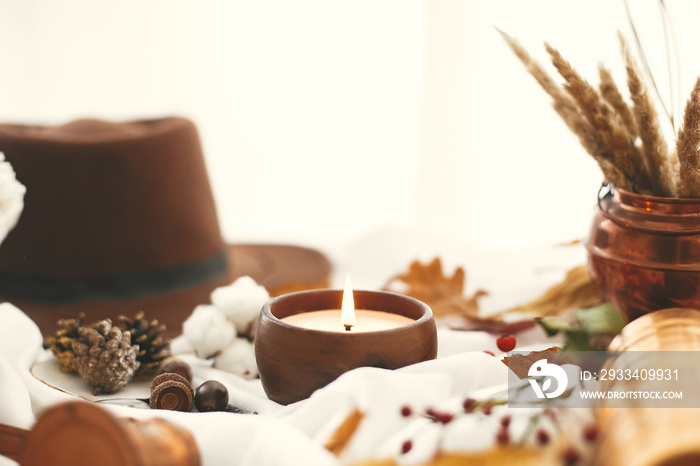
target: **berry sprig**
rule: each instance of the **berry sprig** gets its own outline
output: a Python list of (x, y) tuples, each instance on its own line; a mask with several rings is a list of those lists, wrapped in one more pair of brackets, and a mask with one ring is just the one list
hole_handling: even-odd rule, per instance
[(507, 404), (507, 400), (503, 399), (493, 399), (477, 400), (473, 398), (467, 398), (463, 401), (462, 405), (464, 413), (469, 413), (480, 412), (487, 416), (492, 414), (493, 407), (499, 405), (503, 405)]
[[(486, 416), (490, 416), (494, 406), (507, 404), (507, 400), (503, 399), (493, 399), (477, 400), (473, 398), (467, 398), (462, 402), (462, 411), (450, 412), (429, 407), (422, 411), (416, 413), (410, 405), (402, 405), (399, 411), (401, 416), (407, 418), (411, 417), (416, 414), (432, 422), (430, 424), (437, 424), (442, 426), (446, 426), (462, 415), (476, 413), (480, 413)], [(412, 450), (413, 445), (412, 440), (408, 439), (402, 443), (401, 450), (402, 455), (407, 453)], [(440, 443), (435, 451), (442, 451), (442, 436), (439, 440)]]
[[(494, 438), (495, 443), (498, 447), (512, 445), (521, 447), (530, 443), (545, 448), (551, 445), (553, 433), (550, 426), (546, 428), (541, 425), (544, 418), (548, 419), (554, 426), (554, 430), (565, 438), (567, 437), (556, 412), (550, 408), (545, 408), (529, 416), (527, 425), (517, 439), (513, 439), (513, 432), (511, 428), (513, 419), (511, 415), (505, 414), (495, 419), (498, 424)], [(399, 412), (402, 417), (407, 418), (415, 416), (421, 417), (430, 421), (430, 425), (438, 425), (444, 428), (460, 417), (467, 415), (493, 416), (494, 412), (494, 407), (507, 404), (507, 399), (490, 399), (478, 400), (474, 398), (465, 398), (462, 403), (462, 410), (451, 412), (430, 407), (422, 411), (416, 410), (408, 405), (401, 406)], [(567, 442), (559, 454), (563, 465), (577, 465), (582, 464), (584, 456), (579, 448), (573, 443)], [(598, 426), (594, 424), (588, 424), (581, 429), (581, 439), (586, 443), (594, 443), (598, 436)], [(413, 450), (413, 439), (407, 439), (401, 444), (400, 451), (402, 456)], [(444, 433), (438, 439), (435, 451), (438, 456), (443, 450)]]

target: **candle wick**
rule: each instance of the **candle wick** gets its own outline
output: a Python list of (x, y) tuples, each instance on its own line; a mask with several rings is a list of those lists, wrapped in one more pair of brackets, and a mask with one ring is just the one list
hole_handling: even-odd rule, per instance
[(349, 332), (353, 326), (354, 325), (348, 324), (344, 324), (345, 330)]

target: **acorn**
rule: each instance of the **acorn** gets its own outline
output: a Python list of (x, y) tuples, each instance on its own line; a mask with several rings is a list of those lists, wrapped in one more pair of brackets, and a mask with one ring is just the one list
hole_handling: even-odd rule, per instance
[(160, 409), (190, 412), (192, 409), (194, 398), (194, 391), (188, 380), (176, 373), (166, 373), (158, 375), (154, 378), (151, 384), (151, 392), (149, 400), (149, 406), (153, 409)]
[(193, 379), (193, 373), (192, 369), (190, 365), (184, 361), (176, 358), (169, 358), (162, 363), (159, 370), (159, 374), (170, 373), (176, 373), (187, 379), (187, 381), (191, 383)]

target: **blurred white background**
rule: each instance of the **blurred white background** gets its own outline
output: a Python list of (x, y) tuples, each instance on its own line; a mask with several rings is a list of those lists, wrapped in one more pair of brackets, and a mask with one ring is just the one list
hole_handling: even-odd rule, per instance
[[(632, 41), (622, 1), (599, 0), (583, 2), (499, 0), (477, 1), (376, 0), (370, 1), (285, 0), (200, 2), (178, 0), (109, 2), (105, 1), (1, 0), (0, 5), (0, 121), (59, 124), (81, 116), (119, 120), (177, 114), (191, 118), (199, 126), (224, 234), (229, 240), (289, 242), (328, 248), (395, 228), (488, 250), (538, 247), (585, 237), (602, 177), (596, 165), (552, 110), (548, 98), (509, 50), (493, 26), (517, 38), (540, 61), (548, 64), (543, 42), (548, 41), (596, 86), (599, 61), (609, 66), (622, 89), (625, 81), (617, 35), (619, 29)], [(700, 6), (696, 2), (667, 1), (680, 45), (683, 85), (675, 105), (683, 105), (700, 70), (700, 58), (695, 50), (699, 37)], [(632, 1), (632, 13), (664, 93), (667, 71), (658, 1)]]

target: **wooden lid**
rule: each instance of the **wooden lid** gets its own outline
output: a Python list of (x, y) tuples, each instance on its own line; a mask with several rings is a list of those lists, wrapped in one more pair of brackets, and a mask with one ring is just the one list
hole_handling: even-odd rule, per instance
[(161, 419), (155, 419), (144, 421), (116, 418), (104, 409), (87, 402), (69, 402), (52, 407), (41, 416), (26, 439), (20, 462), (23, 466), (68, 465), (133, 466), (196, 466), (201, 465), (199, 451), (192, 434)]

